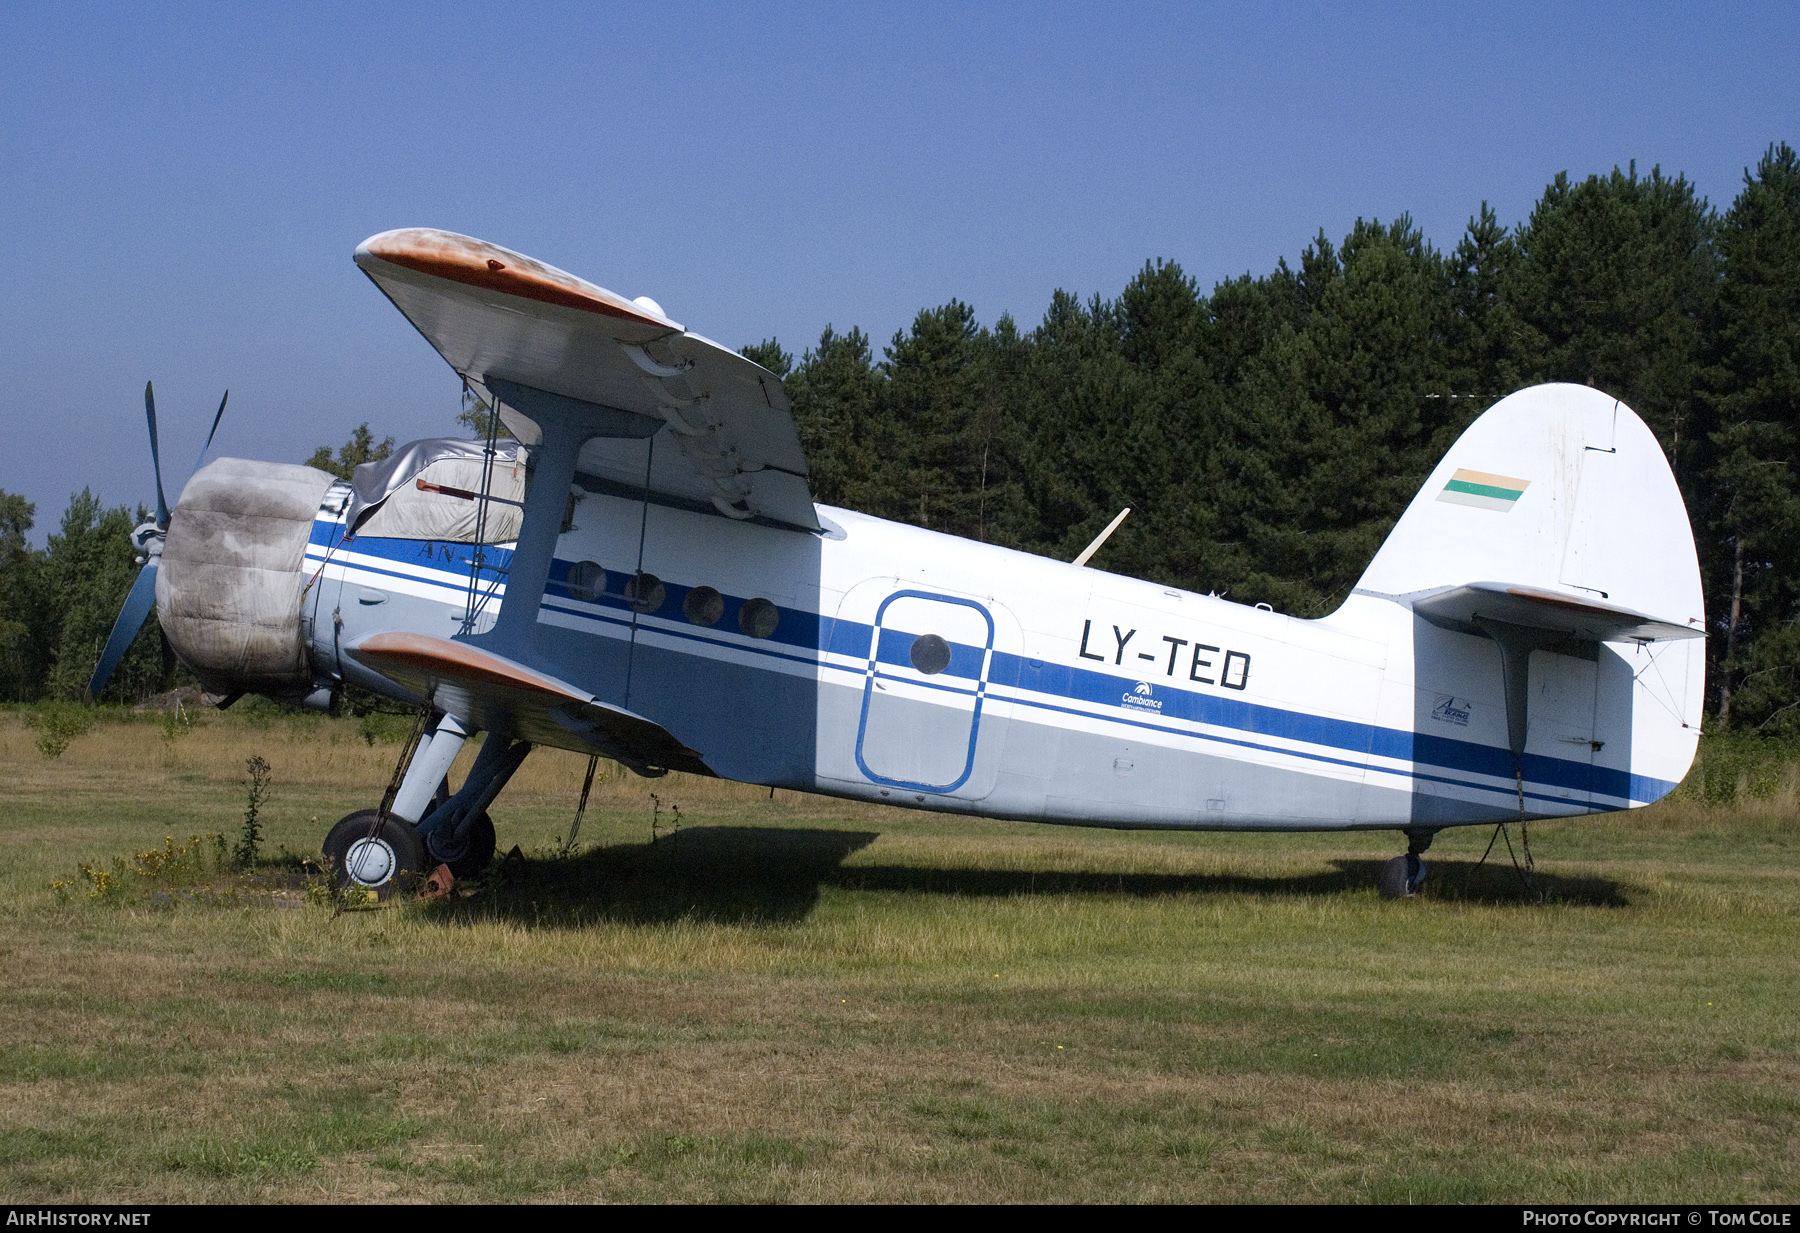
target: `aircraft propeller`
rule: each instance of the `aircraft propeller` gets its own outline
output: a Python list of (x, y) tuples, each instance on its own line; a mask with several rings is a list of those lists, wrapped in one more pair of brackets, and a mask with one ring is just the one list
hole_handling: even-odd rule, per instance
[[(161, 478), (159, 440), (152, 382), (146, 382), (145, 405), (157, 494), (156, 518), (135, 528), (130, 536), (142, 568), (134, 582), (117, 617), (88, 686), (89, 697), (97, 698), (137, 635), (155, 602), (155, 584), (161, 554), (171, 518)], [(228, 389), (222, 398), (207, 438), (193, 468), (196, 472), (203, 463), (220, 423), (229, 395)]]

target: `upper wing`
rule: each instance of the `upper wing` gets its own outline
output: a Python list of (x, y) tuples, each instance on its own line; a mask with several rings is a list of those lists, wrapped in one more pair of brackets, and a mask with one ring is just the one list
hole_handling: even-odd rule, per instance
[(581, 453), (579, 470), (641, 490), (646, 478), (644, 438), (651, 438), (649, 485), (653, 492), (710, 505), (733, 518), (761, 517), (809, 530), (818, 530), (803, 456), (784, 390), (775, 374), (649, 308), (528, 257), (472, 238), (432, 229), (403, 229), (372, 236), (356, 249), (355, 261), (457, 371), (502, 411), (509, 427), (530, 445), (536, 440), (531, 406), (548, 396), (588, 404), (596, 436)]

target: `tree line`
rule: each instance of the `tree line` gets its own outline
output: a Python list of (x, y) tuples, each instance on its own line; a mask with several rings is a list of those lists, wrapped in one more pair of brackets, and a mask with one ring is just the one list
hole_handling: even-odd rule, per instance
[[(1711, 724), (1772, 732), (1800, 722), (1800, 476), (1800, 158), (1784, 143), (1770, 146), (1722, 215), (1684, 177), (1627, 170), (1551, 182), (1524, 222), (1509, 228), (1484, 204), (1448, 253), (1435, 247), (1408, 218), (1358, 221), (1336, 244), (1321, 230), (1292, 265), (1226, 280), (1205, 291), (1173, 261), (1149, 261), (1115, 299), (1056, 292), (1041, 320), (1028, 330), (1007, 315), (987, 326), (960, 300), (923, 310), (879, 350), (862, 330), (827, 328), (797, 359), (772, 338), (743, 352), (785, 378), (820, 501), (1067, 560), (1126, 505), (1134, 511), (1094, 563), (1108, 569), (1312, 618), (1341, 602), (1441, 454), (1480, 412), (1513, 389), (1547, 380), (1593, 384), (1632, 405), (1661, 441), (1689, 506), (1708, 598)], [(24, 544), (33, 510), (17, 497), (0, 496), (0, 697), (77, 696), (130, 579), (129, 518), (81, 493), (42, 553)], [(107, 693), (123, 699), (166, 680), (148, 632)], [(334, 470), (380, 452), (366, 426), (340, 452), (315, 454)]]

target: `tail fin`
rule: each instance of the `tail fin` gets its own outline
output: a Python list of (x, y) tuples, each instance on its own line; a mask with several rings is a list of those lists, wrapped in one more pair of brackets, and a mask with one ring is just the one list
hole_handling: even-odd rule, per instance
[[(1396, 600), (1433, 627), (1489, 637), (1500, 644), (1509, 743), (1514, 757), (1532, 760), (1526, 746), (1562, 757), (1546, 740), (1578, 745), (1580, 732), (1591, 736), (1596, 770), (1609, 765), (1630, 775), (1628, 788), (1593, 794), (1592, 806), (1653, 801), (1687, 773), (1698, 732), (1704, 691), (1703, 600), (1696, 551), (1685, 507), (1661, 447), (1640, 418), (1618, 400), (1589, 387), (1553, 383), (1524, 389), (1498, 402), (1468, 428), (1432, 473), (1368, 568), (1356, 591)], [(1572, 660), (1533, 653), (1574, 643), (1601, 655), (1593, 693), (1552, 678), (1576, 672)], [(1435, 667), (1422, 642), (1415, 650), (1420, 690)], [(1527, 693), (1534, 702), (1556, 710), (1527, 712)], [(1460, 657), (1445, 645), (1442, 663)]]

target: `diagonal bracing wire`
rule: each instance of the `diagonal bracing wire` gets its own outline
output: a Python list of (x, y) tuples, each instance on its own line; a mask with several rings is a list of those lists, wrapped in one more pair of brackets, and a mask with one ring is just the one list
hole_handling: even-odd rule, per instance
[[(475, 404), (487, 412), (487, 430), (484, 446), (482, 481), (477, 505), (475, 543), (471, 556), (471, 570), (467, 605), (460, 632), (465, 636), (472, 633), (478, 616), (488, 598), (480, 594), (481, 571), (486, 567), (487, 518), (490, 505), (493, 473), (497, 452), (498, 404), (491, 405), (476, 397)], [(473, 396), (466, 374), (463, 378), (463, 393), (466, 401)], [(490, 596), (499, 583), (497, 575), (489, 589)]]

